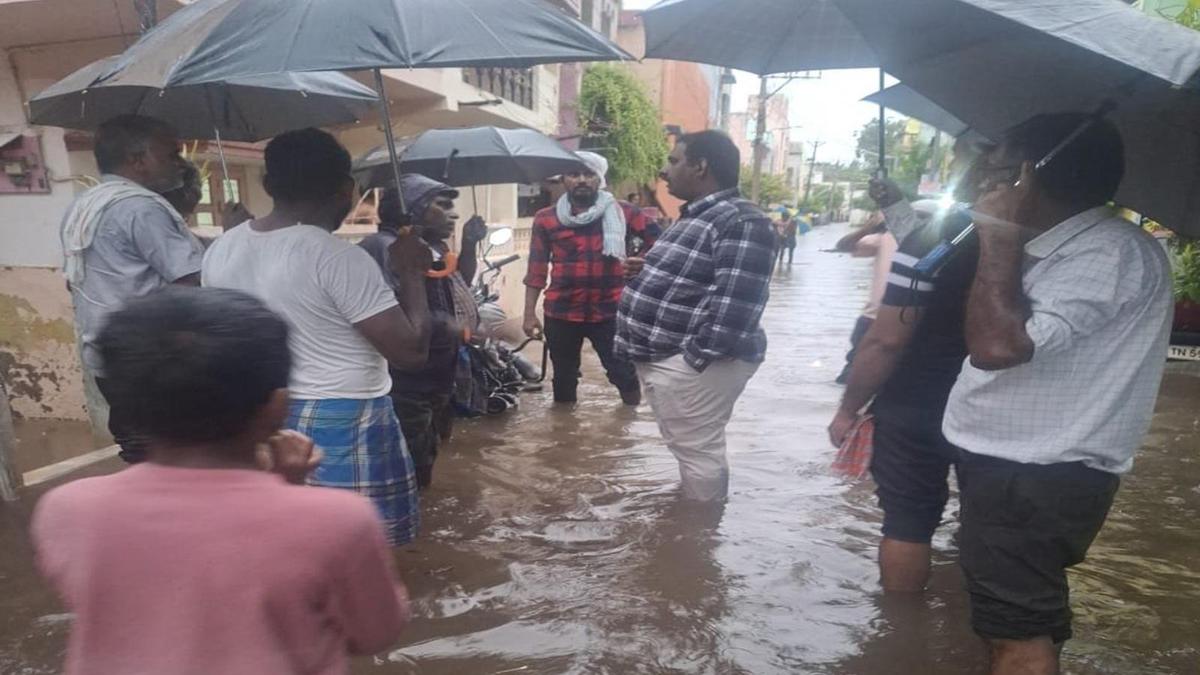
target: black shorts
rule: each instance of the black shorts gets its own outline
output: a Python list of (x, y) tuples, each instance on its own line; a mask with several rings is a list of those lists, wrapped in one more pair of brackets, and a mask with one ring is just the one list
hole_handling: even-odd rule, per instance
[(916, 423), (894, 419), (889, 416), (876, 415), (870, 471), (877, 487), (876, 493), (884, 515), (882, 531), (884, 536), (896, 540), (915, 543), (929, 543), (940, 522), (949, 495), (948, 482), (949, 469), (958, 460), (958, 449), (946, 441), (940, 430), (940, 414)]
[(1087, 551), (1105, 521), (1119, 484), (1119, 476), (1088, 467), (1078, 462), (1043, 465), (1019, 463), (963, 451), (959, 466), (961, 513), (960, 562), (966, 577), (974, 630), (984, 638), (1019, 640), (1048, 636), (1057, 644), (1071, 638), (1071, 616), (1066, 569), (1084, 560)]

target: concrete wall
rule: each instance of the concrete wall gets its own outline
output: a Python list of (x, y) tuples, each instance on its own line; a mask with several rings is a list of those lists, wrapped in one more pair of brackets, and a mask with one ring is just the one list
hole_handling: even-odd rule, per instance
[(55, 269), (2, 267), (0, 271), (0, 377), (7, 383), (12, 399), (13, 412), (20, 417), (86, 420), (82, 374), (78, 364), (71, 301), (60, 274)]

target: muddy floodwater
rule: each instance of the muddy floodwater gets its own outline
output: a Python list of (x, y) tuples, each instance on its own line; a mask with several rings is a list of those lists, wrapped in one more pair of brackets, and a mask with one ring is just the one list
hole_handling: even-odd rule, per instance
[[(354, 662), (355, 675), (604, 673), (755, 674), (981, 673), (984, 653), (969, 628), (953, 537), (957, 504), (952, 501), (937, 539), (932, 587), (921, 599), (886, 599), (879, 590), (874, 556), (880, 518), (870, 484), (848, 484), (829, 474), (831, 452), (824, 431), (841, 391), (833, 382), (842, 364), (846, 341), (866, 292), (870, 262), (824, 252), (845, 230), (834, 225), (801, 237), (794, 267), (777, 275), (765, 321), (770, 340), (769, 357), (742, 397), (729, 428), (732, 475), (730, 500), (723, 509), (682, 508), (675, 499), (676, 464), (661, 445), (649, 410), (623, 408), (589, 356), (577, 407), (554, 407), (545, 393), (525, 395), (521, 409), (502, 417), (465, 421), (439, 461), (433, 488), (423, 496), (424, 530), (421, 541), (396, 555), (413, 597), (415, 619), (393, 652)], [(1151, 433), (1087, 562), (1072, 572), (1077, 637), (1065, 649), (1065, 671), (1078, 674), (1194, 674), (1200, 672), (1200, 405), (1200, 377), (1175, 371), (1167, 376)], [(0, 507), (0, 673), (57, 673), (70, 618), (34, 576), (25, 527), (35, 488), (16, 507)], [(87, 473), (115, 470), (117, 462), (93, 466)]]

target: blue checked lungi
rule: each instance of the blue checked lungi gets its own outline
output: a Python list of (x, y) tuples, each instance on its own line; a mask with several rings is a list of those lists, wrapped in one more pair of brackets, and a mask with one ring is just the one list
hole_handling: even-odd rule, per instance
[(309, 436), (323, 453), (321, 464), (310, 476), (308, 482), (313, 485), (354, 490), (370, 499), (383, 519), (389, 543), (395, 547), (415, 540), (419, 523), (418, 492), (413, 463), (404, 441), (391, 399), (385, 396), (366, 400), (339, 399), (295, 400), (291, 402), (287, 427)]

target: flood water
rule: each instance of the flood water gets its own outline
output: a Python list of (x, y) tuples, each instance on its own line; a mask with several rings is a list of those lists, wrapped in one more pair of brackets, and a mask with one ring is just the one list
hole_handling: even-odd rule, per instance
[[(423, 540), (396, 555), (413, 598), (416, 617), (393, 652), (354, 662), (355, 675), (544, 673), (829, 674), (983, 672), (984, 652), (969, 628), (953, 540), (955, 502), (937, 539), (933, 586), (922, 598), (884, 599), (877, 584), (874, 556), (880, 516), (869, 484), (846, 484), (827, 470), (832, 456), (824, 430), (841, 392), (833, 380), (841, 367), (847, 337), (866, 293), (870, 262), (824, 252), (846, 230), (834, 225), (802, 237), (794, 266), (777, 276), (765, 321), (771, 344), (767, 361), (752, 380), (728, 427), (732, 470), (730, 499), (723, 509), (683, 507), (675, 500), (676, 463), (661, 445), (649, 409), (625, 409), (590, 359), (577, 407), (554, 407), (547, 393), (525, 395), (521, 409), (503, 417), (464, 421), (439, 460), (434, 487), (424, 497)], [(1200, 673), (1200, 532), (1200, 462), (1195, 461), (1200, 432), (1200, 377), (1173, 373), (1167, 377), (1151, 434), (1090, 556), (1072, 575), (1077, 636), (1065, 649), (1066, 673)], [(32, 573), (25, 526), (34, 491), (17, 507), (0, 507), (0, 673), (56, 673), (70, 620)], [(118, 468), (114, 462), (92, 467), (90, 473)]]

